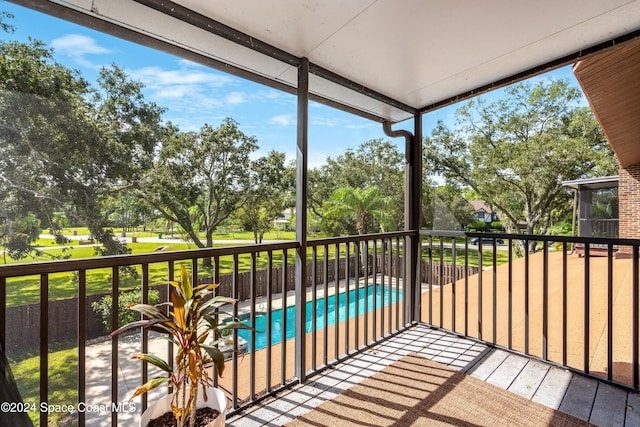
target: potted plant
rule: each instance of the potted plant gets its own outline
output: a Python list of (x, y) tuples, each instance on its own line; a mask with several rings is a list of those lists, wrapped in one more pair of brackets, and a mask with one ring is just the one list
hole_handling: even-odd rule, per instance
[[(223, 402), (217, 409), (222, 418), (221, 425), (224, 425), (224, 414), (226, 407), (226, 398), (220, 390), (212, 387), (212, 378), (207, 371), (209, 366), (213, 366), (217, 375), (222, 375), (225, 367), (224, 356), (218, 347), (224, 332), (231, 329), (248, 329), (249, 327), (233, 320), (231, 315), (220, 310), (223, 305), (236, 303), (236, 299), (220, 296), (211, 296), (218, 284), (204, 284), (192, 287), (190, 275), (184, 266), (180, 266), (180, 281), (171, 281), (170, 302), (153, 305), (145, 304), (132, 304), (127, 307), (144, 315), (146, 319), (132, 322), (112, 332), (111, 337), (128, 330), (141, 327), (169, 333), (177, 347), (175, 360), (167, 362), (152, 354), (137, 354), (132, 357), (157, 367), (167, 375), (153, 378), (136, 390), (131, 398), (145, 393), (163, 384), (174, 387), (174, 392), (157, 403), (164, 406), (175, 417), (176, 425), (182, 427), (188, 422), (190, 427), (196, 426), (197, 402)], [(216, 421), (208, 419), (202, 426)], [(152, 406), (147, 411), (159, 411)], [(164, 314), (167, 306), (169, 313)], [(211, 400), (209, 394), (215, 394)], [(149, 417), (143, 414), (143, 420)]]

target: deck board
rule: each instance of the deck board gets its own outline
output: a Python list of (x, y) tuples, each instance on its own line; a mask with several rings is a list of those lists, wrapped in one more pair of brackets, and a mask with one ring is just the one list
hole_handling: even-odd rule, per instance
[(598, 387), (593, 408), (591, 413), (590, 422), (603, 427), (613, 427), (618, 426), (624, 423), (626, 402), (627, 400), (627, 393), (620, 389), (607, 384), (601, 383)]
[(534, 395), (532, 399), (533, 401), (555, 409), (558, 409), (561, 405), (567, 389), (571, 381), (572, 375), (569, 371), (555, 367), (551, 367)]
[(583, 377), (574, 375), (572, 378), (562, 403), (559, 408), (560, 411), (570, 414), (585, 421), (589, 420), (595, 397), (598, 385), (598, 381)]
[(528, 399), (532, 399), (534, 395), (541, 385), (547, 374), (550, 368), (550, 367), (540, 362), (533, 360), (529, 360), (525, 366), (517, 377), (508, 388), (509, 391), (520, 395)]
[(626, 404), (625, 425), (628, 426), (636, 426), (640, 425), (640, 395), (635, 393), (628, 393)]
[(310, 410), (410, 352), (415, 351), (434, 360), (447, 360), (450, 366), (552, 408), (560, 410), (600, 426), (624, 427), (640, 425), (640, 395), (520, 355), (494, 348), (422, 325), (417, 325), (364, 352), (357, 355), (327, 371), (310, 378), (305, 384), (294, 386), (291, 390), (279, 393), (277, 398), (271, 398), (229, 418), (227, 426), (279, 426)]
[(496, 350), (489, 353), (471, 369), (467, 373), (481, 380), (486, 381), (490, 376), (504, 361), (508, 357), (509, 353), (505, 351), (501, 350)]
[(504, 389), (508, 389), (518, 376), (526, 365), (528, 360), (513, 354), (507, 357), (500, 365), (485, 381)]

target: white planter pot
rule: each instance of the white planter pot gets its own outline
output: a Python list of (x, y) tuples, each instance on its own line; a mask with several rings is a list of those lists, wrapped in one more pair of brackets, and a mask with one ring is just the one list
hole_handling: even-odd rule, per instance
[[(217, 410), (221, 413), (215, 420), (209, 423), (207, 427), (225, 427), (227, 402), (225, 394), (219, 388), (210, 388), (206, 391), (208, 399), (205, 403), (203, 393), (201, 391), (198, 397), (197, 408), (209, 407)], [(141, 427), (146, 427), (150, 421), (163, 415), (168, 412), (172, 412), (171, 407), (171, 401), (174, 394), (169, 394), (158, 400), (150, 406), (147, 409), (142, 415), (139, 425)]]

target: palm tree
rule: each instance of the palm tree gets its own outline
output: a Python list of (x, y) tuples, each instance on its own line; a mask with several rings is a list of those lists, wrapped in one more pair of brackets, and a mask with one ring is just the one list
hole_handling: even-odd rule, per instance
[(347, 217), (355, 221), (355, 227), (359, 235), (365, 234), (365, 232), (373, 232), (374, 218), (378, 221), (380, 229), (384, 230), (384, 225), (389, 218), (385, 211), (388, 204), (387, 198), (382, 195), (378, 187), (374, 186), (369, 186), (364, 189), (359, 188), (343, 187), (337, 189), (327, 203), (323, 218), (327, 220), (338, 220)]
[[(390, 222), (390, 216), (386, 213), (386, 209), (389, 202), (388, 198), (383, 196), (380, 192), (379, 188), (375, 186), (369, 186), (364, 189), (359, 188), (343, 187), (339, 188), (333, 193), (324, 210), (323, 221), (332, 221), (343, 222), (346, 217), (355, 221), (355, 228), (360, 236), (368, 232), (374, 232), (375, 220), (377, 220), (381, 231), (385, 229), (384, 224)], [(362, 240), (360, 251), (362, 261), (361, 268), (364, 268), (366, 257), (366, 242)]]

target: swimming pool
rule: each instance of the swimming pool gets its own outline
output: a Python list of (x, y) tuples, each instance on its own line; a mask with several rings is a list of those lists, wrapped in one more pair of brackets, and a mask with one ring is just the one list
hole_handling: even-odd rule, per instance
[[(365, 311), (365, 302), (368, 313), (373, 310), (374, 297), (373, 290), (374, 286), (370, 284), (368, 288), (363, 287), (358, 289), (358, 298), (355, 297), (356, 289), (349, 291), (349, 318), (355, 317), (356, 311), (356, 298), (358, 302), (358, 313), (362, 315)], [(329, 326), (336, 323), (336, 315), (339, 322), (344, 321), (346, 314), (346, 293), (339, 293), (338, 307), (336, 311), (335, 295), (328, 296), (328, 311), (327, 322)], [(256, 350), (265, 348), (267, 343), (267, 314), (258, 314), (255, 327)], [(272, 344), (282, 343), (282, 309), (272, 310), (272, 320), (271, 324), (272, 336)], [(286, 310), (286, 339), (292, 339), (295, 335), (296, 306), (289, 306)], [(378, 284), (375, 288), (376, 298), (376, 309), (388, 305), (389, 297), (389, 287)], [(316, 331), (324, 328), (324, 297), (316, 300)], [(313, 302), (309, 300), (306, 304), (306, 331), (311, 333), (313, 329), (312, 314)], [(249, 342), (249, 352), (252, 347), (250, 330), (239, 330), (238, 335)], [(391, 289), (391, 300), (392, 304), (396, 302), (396, 291)], [(250, 325), (250, 319), (243, 319), (243, 323)], [(402, 300), (401, 290), (398, 297)]]

